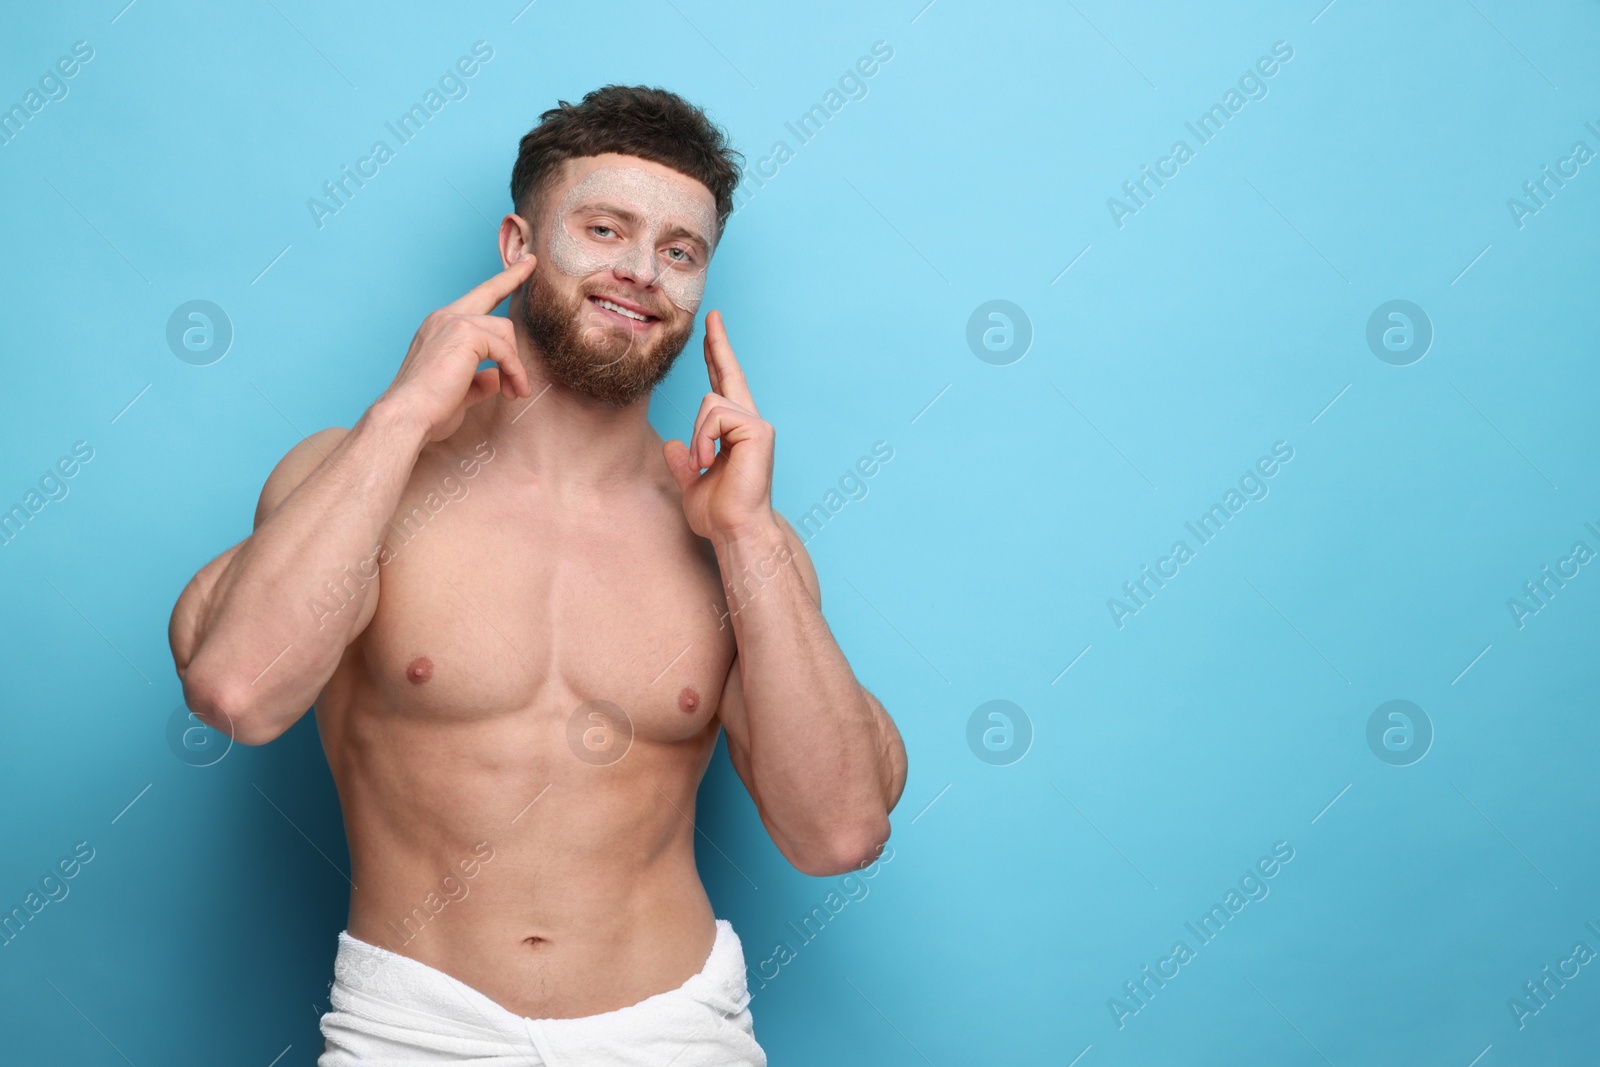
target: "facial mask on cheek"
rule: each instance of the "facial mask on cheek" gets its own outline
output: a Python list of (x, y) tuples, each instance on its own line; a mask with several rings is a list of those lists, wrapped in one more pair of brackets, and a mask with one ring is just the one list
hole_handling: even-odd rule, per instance
[[(703, 200), (668, 180), (639, 168), (603, 166), (585, 177), (568, 192), (553, 215), (549, 239), (551, 260), (559, 270), (572, 277), (583, 277), (619, 266), (638, 277), (656, 282), (672, 303), (693, 315), (703, 298), (707, 261), (700, 262), (692, 271), (659, 263), (656, 250), (668, 225), (676, 221), (697, 232), (710, 244), (715, 233), (715, 218)], [(613, 202), (641, 216), (639, 227), (625, 244), (598, 245), (570, 233), (564, 220), (580, 204), (591, 199)]]

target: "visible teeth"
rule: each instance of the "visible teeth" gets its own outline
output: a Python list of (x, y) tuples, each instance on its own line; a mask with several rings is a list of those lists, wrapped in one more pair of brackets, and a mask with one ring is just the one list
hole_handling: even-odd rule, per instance
[(605, 308), (639, 321), (647, 321), (647, 317), (602, 298), (596, 298), (596, 303)]

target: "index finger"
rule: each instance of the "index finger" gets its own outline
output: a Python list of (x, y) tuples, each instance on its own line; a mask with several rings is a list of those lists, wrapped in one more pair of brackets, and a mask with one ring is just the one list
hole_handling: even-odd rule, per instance
[(730, 344), (719, 310), (713, 310), (706, 317), (705, 352), (713, 390), (753, 413), (759, 414), (746, 379)]
[(499, 303), (516, 291), (519, 285), (525, 281), (537, 260), (532, 254), (515, 261), (498, 274), (480, 284), (447, 306), (447, 310), (463, 314), (489, 315)]

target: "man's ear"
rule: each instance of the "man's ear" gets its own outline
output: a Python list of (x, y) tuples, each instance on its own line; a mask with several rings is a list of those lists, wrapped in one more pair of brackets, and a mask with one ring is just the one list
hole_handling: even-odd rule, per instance
[(499, 232), (499, 245), (504, 268), (530, 255), (534, 255), (532, 227), (523, 217), (515, 213), (510, 213), (503, 217)]

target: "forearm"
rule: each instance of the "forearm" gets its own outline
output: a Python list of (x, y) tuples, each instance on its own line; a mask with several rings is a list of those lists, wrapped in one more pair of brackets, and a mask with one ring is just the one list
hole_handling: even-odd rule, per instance
[(895, 795), (893, 760), (881, 715), (855, 677), (791, 557), (784, 531), (774, 522), (734, 536), (712, 539), (723, 575), (728, 576), (728, 607), (738, 646), (745, 709), (744, 728), (751, 777), (758, 785), (759, 801), (770, 830), (790, 856), (838, 856), (841, 852), (870, 853), (889, 837), (888, 811)]
[(303, 713), (332, 674), (361, 620), (362, 591), (376, 576), (375, 550), (380, 546), (423, 443), (426, 429), (391, 406), (374, 405), (248, 538), (220, 576), (195, 606), (194, 642), (184, 673), (185, 690), (239, 722), (250, 719), (250, 732), (272, 736)]

